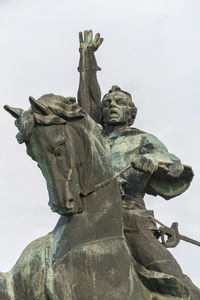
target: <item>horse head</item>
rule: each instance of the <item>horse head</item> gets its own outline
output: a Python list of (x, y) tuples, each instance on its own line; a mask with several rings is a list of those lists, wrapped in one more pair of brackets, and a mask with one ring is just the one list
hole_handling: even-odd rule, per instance
[(90, 190), (91, 187), (112, 176), (111, 166), (107, 150), (99, 129), (95, 122), (76, 104), (75, 98), (58, 96), (51, 94), (47, 94), (36, 100), (32, 97), (29, 98), (31, 106), (27, 111), (17, 108), (13, 108), (7, 105), (3, 107), (16, 119), (15, 124), (19, 131), (16, 137), (19, 143), (25, 143), (27, 148), (27, 152), (33, 160), (37, 162), (46, 180), (49, 196), (49, 204), (52, 210), (62, 215), (70, 215), (80, 213), (83, 209), (81, 199), (87, 190)]

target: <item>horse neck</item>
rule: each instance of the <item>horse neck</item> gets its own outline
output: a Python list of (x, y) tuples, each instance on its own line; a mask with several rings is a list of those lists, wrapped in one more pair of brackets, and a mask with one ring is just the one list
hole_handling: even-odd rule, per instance
[[(115, 180), (107, 185), (92, 193), (82, 198), (83, 208), (83, 212), (79, 214), (74, 215), (68, 218), (66, 217), (62, 217), (55, 229), (53, 233), (54, 233), (56, 243), (58, 246), (55, 251), (57, 257), (61, 257), (67, 252), (74, 248), (78, 247), (84, 244), (88, 244), (98, 242), (98, 240), (102, 240), (123, 238), (122, 221), (122, 205), (120, 192), (118, 184)], [(62, 241), (63, 247), (59, 247), (60, 241), (58, 240)]]
[[(76, 135), (72, 135), (75, 138), (78, 133), (79, 139), (79, 147), (76, 146), (76, 139), (74, 139), (74, 146), (75, 144), (74, 150), (76, 153), (75, 158), (76, 156), (77, 161), (76, 165), (79, 176), (79, 182), (80, 190), (84, 192), (93, 189), (94, 186), (112, 177), (113, 175), (113, 171), (110, 158), (108, 149), (104, 139), (96, 123), (88, 116), (88, 119), (84, 120), (80, 120), (80, 122), (87, 122), (81, 124), (85, 126), (80, 126), (76, 127)], [(80, 155), (80, 147), (82, 151), (82, 155)]]
[[(112, 177), (112, 171), (109, 157), (101, 134), (95, 130), (88, 136), (87, 130), (82, 132), (81, 127), (75, 129), (77, 134), (80, 130), (80, 133), (82, 140), (84, 159), (81, 164), (77, 164), (77, 172), (79, 175), (79, 184), (80, 190), (86, 191), (86, 196), (81, 196), (80, 200), (82, 205), (83, 211), (68, 218), (64, 217), (61, 219), (64, 219), (61, 226), (56, 227), (54, 234), (57, 246), (56, 251), (66, 252), (81, 245), (94, 242), (99, 240), (121, 238), (123, 237), (122, 228), (122, 204), (120, 191), (118, 182), (115, 180), (104, 186), (88, 194), (87, 191), (89, 191), (97, 184), (99, 184), (105, 180)], [(79, 152), (78, 154), (79, 148), (75, 147), (76, 154), (75, 157), (80, 157)], [(65, 245), (59, 251), (59, 241), (63, 244)], [(59, 254), (62, 256), (63, 253)]]
[[(122, 203), (120, 191), (117, 181), (113, 181), (105, 186), (98, 189), (94, 192), (90, 194), (82, 199), (83, 207), (83, 213), (87, 218), (89, 222), (91, 221), (90, 225), (92, 230), (94, 230), (103, 236), (115, 235), (119, 235), (121, 232), (122, 224), (121, 220), (122, 214)], [(103, 229), (107, 228), (105, 231), (101, 231), (103, 227)]]

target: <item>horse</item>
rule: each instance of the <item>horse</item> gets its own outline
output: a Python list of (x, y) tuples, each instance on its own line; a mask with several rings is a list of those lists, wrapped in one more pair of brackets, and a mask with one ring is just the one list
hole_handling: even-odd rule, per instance
[(31, 106), (27, 111), (6, 105), (5, 109), (16, 119), (15, 124), (19, 131), (16, 137), (19, 143), (25, 143), (28, 155), (36, 162), (46, 180), (49, 197), (49, 204), (52, 210), (61, 216), (54, 230), (44, 237), (37, 239), (27, 246), (15, 265), (10, 272), (0, 274), (0, 300), (112, 300), (137, 300), (162, 299), (166, 300), (175, 299), (190, 299), (187, 290), (178, 279), (172, 276), (144, 269), (135, 262), (128, 247), (123, 233), (122, 212), (122, 202), (119, 184), (112, 170), (108, 147), (103, 138), (99, 127), (76, 103), (75, 98), (58, 96), (49, 93), (36, 100), (32, 97), (29, 98)]

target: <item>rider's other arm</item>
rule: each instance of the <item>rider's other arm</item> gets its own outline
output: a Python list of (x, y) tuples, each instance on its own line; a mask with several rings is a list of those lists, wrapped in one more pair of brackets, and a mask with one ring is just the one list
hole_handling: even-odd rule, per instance
[(84, 31), (84, 38), (81, 31), (79, 35), (80, 45), (79, 52), (80, 50), (80, 58), (78, 70), (80, 74), (79, 86), (78, 95), (78, 103), (91, 117), (95, 119), (97, 112), (98, 107), (101, 99), (101, 93), (97, 78), (96, 72), (100, 69), (97, 64), (96, 59), (94, 53), (98, 48), (101, 44), (103, 40), (98, 33), (93, 40), (93, 35), (91, 30), (88, 31)]
[(140, 145), (139, 154), (137, 155), (137, 159), (133, 164), (136, 168), (152, 174), (148, 185), (147, 186), (146, 193), (154, 195), (159, 195), (167, 200), (179, 195), (183, 193), (189, 186), (192, 180), (193, 176), (193, 172), (191, 167), (182, 164), (180, 159), (173, 154), (169, 153), (167, 149), (163, 143), (158, 139), (154, 136), (150, 134), (143, 134)]

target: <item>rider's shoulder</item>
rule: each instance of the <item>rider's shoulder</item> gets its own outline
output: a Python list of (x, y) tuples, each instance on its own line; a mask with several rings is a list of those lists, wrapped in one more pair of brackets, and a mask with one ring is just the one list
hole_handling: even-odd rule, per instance
[(157, 141), (161, 142), (157, 137), (150, 133), (148, 133), (139, 129), (135, 128), (129, 127), (130, 131), (129, 129), (129, 134), (133, 136), (133, 135), (137, 135), (141, 137), (141, 138), (150, 142), (151, 141)]
[(151, 145), (156, 148), (161, 148), (166, 150), (166, 148), (165, 146), (157, 137), (150, 133), (148, 133), (139, 129), (135, 128), (129, 127), (129, 129), (126, 133), (126, 135), (130, 140), (130, 138), (134, 140), (136, 139), (140, 141), (143, 145)]
[(136, 135), (142, 135), (147, 134), (147, 133), (137, 128), (131, 127), (128, 128), (126, 133), (128, 134), (126, 135), (133, 135), (131, 136)]

